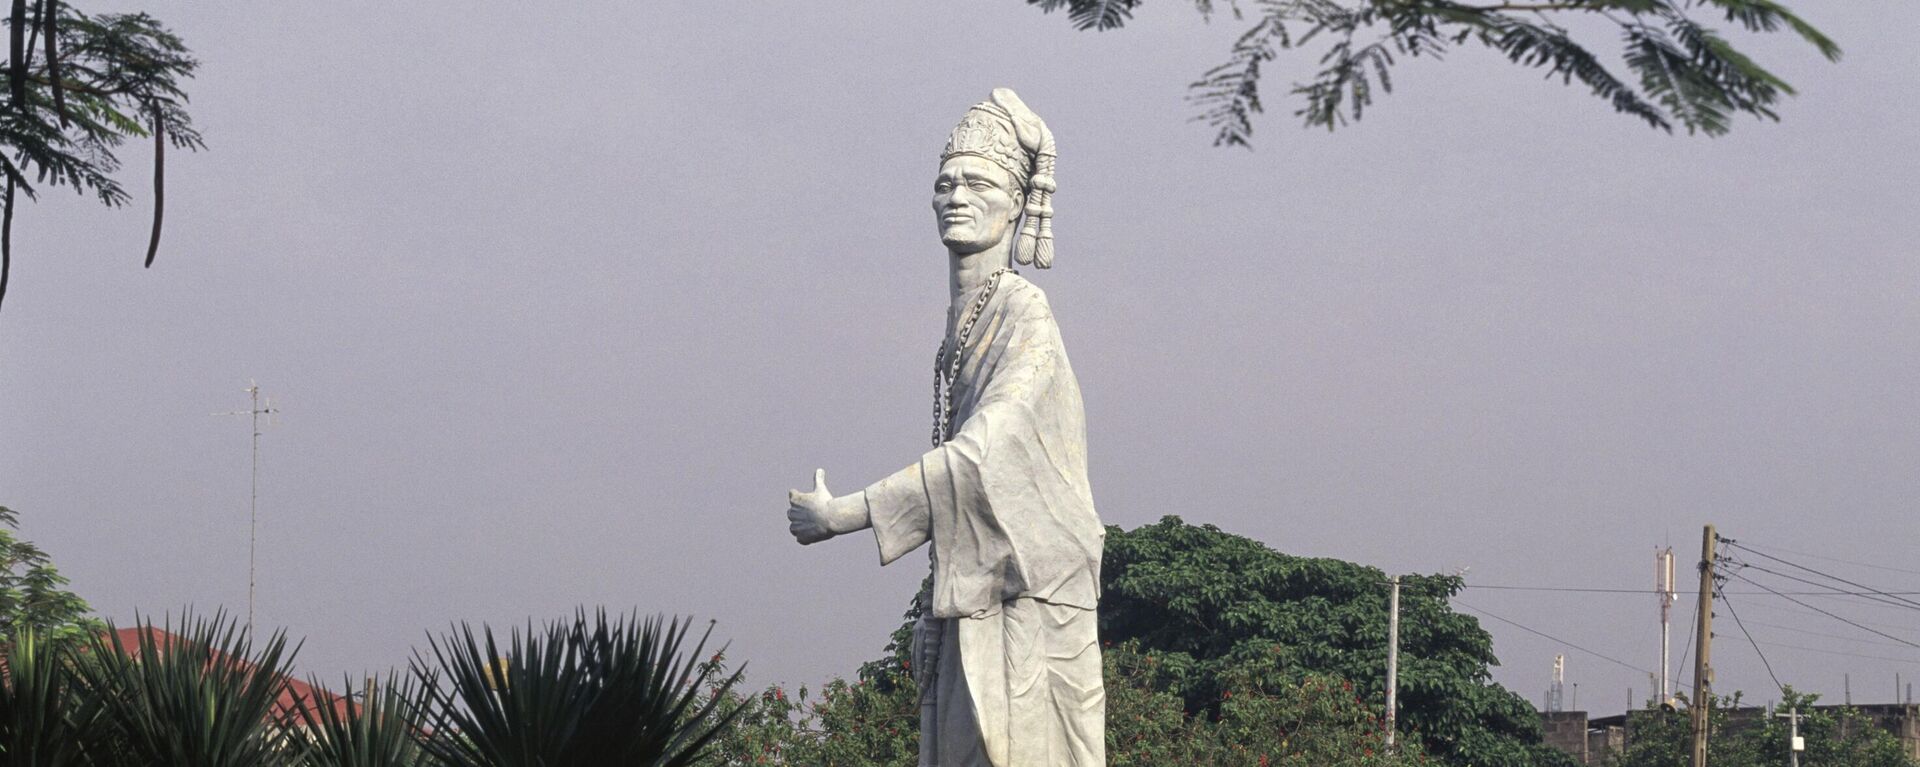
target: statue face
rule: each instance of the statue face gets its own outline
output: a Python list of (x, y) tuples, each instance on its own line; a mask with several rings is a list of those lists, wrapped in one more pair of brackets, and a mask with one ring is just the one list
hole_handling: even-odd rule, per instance
[(1000, 243), (1011, 235), (1024, 203), (1021, 192), (1015, 188), (1006, 170), (983, 158), (962, 154), (947, 160), (942, 166), (935, 182), (932, 204), (942, 242), (954, 254), (969, 254), (983, 251)]

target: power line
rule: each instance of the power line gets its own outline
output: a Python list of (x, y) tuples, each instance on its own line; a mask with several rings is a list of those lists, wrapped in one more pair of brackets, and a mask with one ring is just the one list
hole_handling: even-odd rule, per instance
[[(1785, 553), (1792, 554), (1845, 564), (1874, 569), (1913, 575), (1920, 575), (1920, 570), (1915, 570), (1879, 565), (1875, 565), (1789, 549), (1768, 544), (1765, 548)], [(1755, 548), (1750, 544), (1741, 544), (1741, 547), (1751, 551)]]
[(1776, 595), (1852, 626), (1915, 648), (1920, 648), (1920, 643), (1915, 643), (1887, 633), (1876, 630), (1838, 615), (1807, 604), (1791, 597), (1775, 591), (1736, 572), (1729, 575), (1766, 590)]
[[(1734, 541), (1723, 539), (1730, 547), (1739, 548), (1767, 559), (1826, 578), (1875, 593), (1886, 595), (1886, 593), (1865, 585), (1795, 563), (1755, 550), (1744, 547)], [(1895, 596), (1894, 598), (1911, 605), (1916, 608), (1920, 608), (1920, 601)]]
[(1785, 688), (1778, 679), (1768, 660), (1738, 615), (1731, 602), (1722, 591), (1719, 596), (1721, 602), (1727, 606), (1730, 614), (1734, 619), (1737, 625), (1749, 641), (1775, 685), (1785, 694)]
[(1877, 598), (1883, 592), (1866, 592), (1862, 593), (1850, 592), (1812, 580), (1777, 571), (1736, 558), (1727, 558), (1742, 568), (1749, 568), (1805, 584), (1821, 587), (1830, 590), (1819, 595), (1839, 596), (1843, 595), (1863, 598), (1874, 603), (1902, 609), (1920, 610), (1920, 603), (1909, 604)]
[[(1589, 593), (1652, 595), (1664, 593), (1654, 589), (1604, 588), (1594, 587), (1558, 587), (1480, 584), (1461, 584), (1462, 588), (1488, 590)], [(1833, 597), (1838, 596), (1855, 596), (1866, 597), (1874, 595), (1920, 595), (1920, 591), (1890, 592), (1851, 592), (1808, 581), (1827, 590), (1816, 592), (1784, 592), (1792, 595)], [(1765, 592), (1731, 592), (1737, 595), (1750, 596), (1764, 596)], [(1698, 595), (1697, 591), (1678, 591), (1672, 592), (1677, 595)]]
[(1817, 637), (1835, 639), (1883, 647), (1894, 647), (1905, 648), (1905, 645), (1863, 639), (1859, 637), (1813, 631), (1805, 629), (1760, 621), (1756, 621), (1755, 625)]
[(1883, 656), (1860, 654), (1780, 643), (1770, 642), (1762, 644), (1773, 647), (1855, 658), (1911, 664), (1920, 664), (1920, 660), (1909, 658), (1897, 658)]
[[(1811, 610), (1797, 609), (1790, 605), (1765, 602), (1750, 604), (1750, 609), (1754, 608), (1795, 615), (1806, 616), (1819, 615), (1821, 614)], [(1911, 633), (1917, 631), (1912, 625), (1904, 623), (1894, 623), (1878, 621), (1860, 620), (1862, 624)]]
[(1563, 645), (1643, 674), (1651, 674), (1652, 672), (1598, 652), (1590, 650), (1563, 639), (1558, 638), (1511, 620), (1499, 616), (1482, 609), (1461, 602), (1456, 599), (1452, 603), (1485, 616)]
[(1678, 665), (1683, 670), (1686, 666), (1687, 658), (1693, 648), (1694, 642), (1694, 636), (1698, 626), (1699, 605), (1696, 599), (1694, 606), (1693, 616), (1689, 621), (1688, 636), (1683, 645), (1683, 652)]

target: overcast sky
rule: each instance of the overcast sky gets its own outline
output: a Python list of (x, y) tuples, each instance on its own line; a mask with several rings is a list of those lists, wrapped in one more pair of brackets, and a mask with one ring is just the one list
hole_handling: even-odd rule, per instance
[[(1216, 149), (1184, 100), (1186, 84), (1221, 59), (1241, 25), (1174, 0), (1150, 3), (1124, 32), (1092, 35), (1012, 0), (816, 3), (88, 3), (85, 8), (146, 7), (181, 34), (205, 64), (190, 93), (209, 151), (169, 157), (167, 234), (155, 267), (142, 271), (148, 196), (122, 211), (56, 192), (16, 216), (12, 292), (0, 317), (0, 497), (101, 614), (121, 621), (189, 606), (246, 610), (248, 425), (211, 413), (245, 408), (250, 377), (285, 411), (262, 439), (258, 620), (305, 638), (299, 667), (330, 678), (403, 664), (425, 635), (462, 619), (504, 624), (559, 616), (582, 604), (712, 617), (755, 682), (816, 682), (877, 656), (925, 571), (918, 556), (882, 570), (865, 536), (802, 549), (786, 533), (785, 494), (823, 466), (835, 492), (855, 491), (923, 451), (947, 282), (928, 195), (947, 129), (994, 86), (1013, 86), (1059, 137), (1058, 268), (1030, 276), (1048, 291), (1086, 397), (1095, 500), (1105, 522), (1130, 528), (1175, 513), (1296, 554), (1345, 558), (1403, 573), (1460, 570), (1474, 586), (1650, 589), (1654, 548), (1671, 542), (1689, 574), (1704, 523), (1753, 544), (1918, 572), (1920, 473), (1920, 65), (1916, 3), (1794, 3), (1848, 50), (1836, 65), (1795, 41), (1734, 37), (1800, 90), (1776, 124), (1743, 120), (1721, 140), (1657, 134), (1586, 95), (1475, 49), (1407, 64), (1362, 124), (1334, 133), (1298, 129), (1283, 87), (1311, 62), (1294, 56), (1272, 64), (1254, 151)], [(1617, 713), (1658, 664), (1657, 606), (1652, 595), (1467, 589), (1459, 601), (1628, 663), (1634, 671), (1493, 620), (1498, 680), (1539, 703), (1555, 653), (1566, 653), (1581, 708)], [(1856, 701), (1889, 701), (1896, 673), (1920, 677), (1920, 652), (1738, 586), (1732, 599), (1783, 681), (1836, 698), (1850, 673)], [(1752, 647), (1726, 622), (1715, 652), (1722, 688), (1777, 699)], [(1920, 643), (1920, 614), (1827, 599), (1816, 604)], [(1885, 589), (1920, 591), (1920, 574), (1796, 558)], [(125, 181), (140, 190), (150, 154), (132, 147)]]

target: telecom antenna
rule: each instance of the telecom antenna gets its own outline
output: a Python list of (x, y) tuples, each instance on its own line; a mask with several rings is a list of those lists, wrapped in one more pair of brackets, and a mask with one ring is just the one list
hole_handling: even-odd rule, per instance
[(1677, 598), (1674, 586), (1675, 580), (1675, 561), (1672, 548), (1669, 546), (1656, 551), (1656, 590), (1659, 600), (1662, 637), (1658, 700), (1663, 704), (1672, 703), (1669, 678), (1670, 660), (1670, 617), (1671, 609)]
[(1564, 654), (1556, 654), (1554, 658), (1552, 678), (1548, 693), (1548, 704), (1547, 708), (1549, 712), (1557, 712), (1565, 710), (1564, 703), (1564, 677), (1565, 661)]
[(249, 409), (212, 414), (218, 416), (248, 415), (251, 420), (251, 480), (249, 518), (249, 548), (248, 571), (247, 623), (248, 633), (252, 633), (254, 616), (256, 560), (259, 448), (261, 433), (261, 415), (271, 416), (279, 412), (273, 405), (270, 398), (263, 398), (257, 382), (250, 379), (249, 386), (245, 391), (250, 394), (251, 404)]

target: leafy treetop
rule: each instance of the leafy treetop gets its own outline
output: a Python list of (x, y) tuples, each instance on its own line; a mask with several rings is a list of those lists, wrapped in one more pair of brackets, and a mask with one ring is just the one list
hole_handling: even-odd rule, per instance
[(16, 537), (13, 531), (18, 529), (17, 512), (0, 506), (0, 646), (10, 645), (17, 634), (28, 631), (43, 639), (57, 643), (83, 638), (97, 631), (103, 625), (89, 616), (90, 608), (83, 599), (63, 588), (69, 582), (53, 565), (49, 556), (31, 542)]
[[(1117, 645), (1131, 641), (1160, 660), (1190, 711), (1216, 713), (1227, 692), (1238, 685), (1280, 690), (1311, 675), (1349, 680), (1369, 704), (1384, 710), (1388, 607), (1387, 575), (1380, 570), (1341, 560), (1290, 556), (1211, 525), (1193, 526), (1171, 516), (1128, 532), (1109, 526), (1102, 572), (1101, 637)], [(1534, 767), (1568, 764), (1566, 755), (1542, 744), (1538, 712), (1523, 699), (1490, 680), (1489, 666), (1496, 664), (1491, 637), (1473, 617), (1454, 612), (1446, 601), (1461, 587), (1461, 578), (1446, 575), (1402, 576), (1399, 729), (1440, 763), (1486, 767)]]

